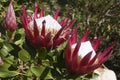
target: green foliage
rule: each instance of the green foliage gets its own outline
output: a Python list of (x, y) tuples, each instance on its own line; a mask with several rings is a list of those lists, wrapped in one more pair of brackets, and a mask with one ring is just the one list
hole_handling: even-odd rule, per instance
[(11, 71), (7, 69), (9, 68), (11, 64), (10, 61), (11, 59), (8, 58), (4, 60), (4, 64), (2, 65), (0, 65), (0, 77), (3, 78), (11, 77), (21, 74), (19, 72), (14, 70), (15, 71)]
[(0, 73), (0, 77), (4, 78), (8, 77), (12, 77), (17, 75), (20, 74), (16, 71), (2, 71), (1, 69)]
[[(21, 11), (22, 4), (24, 4), (28, 8), (27, 12), (33, 13), (33, 9), (35, 1), (33, 0), (13, 0), (14, 7), (17, 18), (18, 27), (16, 31), (13, 33), (10, 32), (5, 30), (3, 24), (4, 19), (6, 14), (7, 8), (10, 2), (10, 0), (0, 0), (0, 28), (0, 57), (1, 57), (3, 61), (3, 65), (0, 65), (0, 78), (5, 78), (13, 80), (14, 79), (26, 80), (41, 79), (68, 79), (89, 80), (88, 77), (90, 75), (89, 79), (95, 77), (90, 74), (82, 76), (73, 76), (68, 74), (66, 69), (65, 68), (64, 55), (64, 51), (66, 44), (66, 43), (63, 44), (59, 46), (56, 50), (48, 51), (44, 48), (40, 50), (35, 50), (25, 38), (25, 35), (24, 30), (21, 24), (18, 13), (22, 12)], [(115, 44), (113, 55), (114, 53), (114, 55), (108, 62), (106, 65), (117, 72), (119, 75), (120, 64), (119, 66), (120, 60), (120, 24), (119, 26), (120, 20), (120, 10), (119, 12), (120, 6), (120, 1), (118, 0), (36, 0), (41, 8), (43, 7), (46, 11), (45, 15), (49, 13), (53, 14), (57, 8), (60, 8), (61, 10), (60, 16), (66, 16), (70, 11), (72, 14), (72, 18), (77, 20), (76, 24), (78, 23), (80, 24), (79, 37), (83, 35), (84, 32), (87, 27), (90, 27), (91, 31), (91, 35), (90, 39), (94, 37), (95, 36), (100, 37), (98, 36), (103, 36), (104, 38), (104, 44), (103, 42), (101, 48), (105, 47), (109, 44)], [(111, 64), (113, 64), (113, 67), (110, 67)], [(61, 18), (63, 17), (58, 17)]]
[(23, 49), (19, 51), (18, 54), (19, 58), (23, 61), (25, 62), (30, 61), (30, 57), (31, 59), (30, 54), (25, 50)]

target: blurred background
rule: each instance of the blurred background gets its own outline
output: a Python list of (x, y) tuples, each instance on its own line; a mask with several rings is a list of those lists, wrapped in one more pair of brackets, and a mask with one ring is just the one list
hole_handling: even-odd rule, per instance
[[(35, 0), (12, 0), (13, 2), (16, 15), (17, 16), (18, 28), (22, 28), (19, 18), (18, 13), (21, 12), (21, 8), (23, 4), (27, 7), (27, 12), (32, 13), (34, 8), (34, 3), (37, 2), (39, 6), (39, 10), (42, 8), (44, 8), (45, 12), (45, 14), (50, 14), (52, 15), (59, 7), (61, 10), (60, 14), (60, 18), (62, 18), (68, 16), (69, 13), (72, 13), (72, 19), (76, 19), (77, 20), (76, 24), (80, 24), (79, 35), (79, 37), (81, 37), (85, 31), (87, 27), (90, 27), (91, 31), (89, 39), (90, 38), (91, 40), (94, 36), (98, 37), (103, 36), (104, 39), (99, 49), (103, 49), (107, 47), (108, 45), (113, 44), (114, 44), (114, 50), (113, 55), (104, 65), (110, 69), (114, 70), (118, 78), (118, 80), (120, 79), (120, 0)], [(3, 27), (3, 21), (5, 17), (8, 6), (11, 0), (0, 0), (0, 32), (2, 32), (2, 34), (5, 34), (5, 31)]]

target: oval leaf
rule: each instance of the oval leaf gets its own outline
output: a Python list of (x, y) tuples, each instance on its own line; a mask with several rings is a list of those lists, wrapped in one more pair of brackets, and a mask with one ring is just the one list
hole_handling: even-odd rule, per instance
[(20, 73), (16, 71), (0, 71), (0, 77), (4, 78), (8, 77), (12, 77), (18, 75)]
[(23, 49), (19, 51), (18, 55), (21, 60), (25, 62), (29, 61), (31, 57), (30, 54), (25, 50)]
[(42, 67), (33, 66), (35, 67), (31, 67), (31, 69), (32, 73), (34, 73), (37, 77), (41, 77), (40, 76), (44, 70), (46, 68), (41, 66)]

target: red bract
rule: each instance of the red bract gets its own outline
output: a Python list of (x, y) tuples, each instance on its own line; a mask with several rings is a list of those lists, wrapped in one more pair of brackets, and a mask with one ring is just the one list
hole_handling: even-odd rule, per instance
[(11, 31), (12, 33), (17, 27), (16, 18), (15, 13), (13, 8), (12, 1), (9, 5), (7, 12), (7, 13), (4, 23), (5, 28)]
[(68, 70), (69, 73), (75, 75), (82, 75), (93, 72), (96, 68), (100, 67), (111, 55), (112, 54), (112, 50), (113, 46), (112, 45), (108, 47), (108, 48), (103, 51), (101, 51), (96, 54), (96, 51), (102, 40), (102, 38), (96, 39), (98, 38), (94, 38), (92, 42), (90, 44), (90, 41), (88, 41), (88, 35), (90, 30), (88, 29), (82, 38), (77, 42), (77, 37), (74, 35), (77, 35), (77, 29), (75, 32), (69, 40), (65, 51), (65, 56), (66, 66)]
[(41, 47), (45, 47), (47, 50), (54, 49), (60, 45), (61, 44), (65, 42), (69, 36), (69, 34), (73, 31), (69, 28), (71, 28), (75, 22), (75, 20), (70, 20), (71, 16), (70, 14), (68, 17), (69, 18), (64, 19), (59, 22), (57, 20), (60, 10), (60, 9), (57, 10), (53, 17), (49, 15), (45, 16), (44, 15), (44, 11), (42, 8), (39, 14), (38, 13), (38, 6), (39, 5), (35, 4), (35, 8), (34, 13), (32, 16), (28, 15), (27, 14), (26, 9), (23, 5), (22, 9), (22, 13), (24, 14), (20, 15), (20, 16), (22, 23), (22, 24), (24, 27), (27, 39), (30, 41), (31, 45), (33, 45), (35, 48), (40, 49)]

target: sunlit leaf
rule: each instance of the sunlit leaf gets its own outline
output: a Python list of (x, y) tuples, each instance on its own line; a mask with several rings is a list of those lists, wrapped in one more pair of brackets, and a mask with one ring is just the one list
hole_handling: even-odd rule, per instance
[(19, 58), (23, 61), (25, 61), (25, 62), (30, 60), (31, 56), (30, 55), (26, 50), (23, 49), (19, 51), (18, 54)]
[(6, 49), (6, 51), (11, 52), (9, 51), (13, 50), (13, 48), (11, 44), (6, 42), (5, 42), (3, 46), (4, 49)]
[(4, 71), (0, 71), (0, 77), (4, 78), (8, 77), (12, 77), (18, 75), (20, 73), (16, 71), (6, 71), (2, 70)]
[(10, 64), (13, 64), (14, 58), (13, 56), (8, 56), (10, 57), (4, 58), (4, 62), (5, 61)]
[(34, 66), (32, 67), (31, 68), (32, 73), (34, 73), (37, 77), (41, 77), (40, 76), (44, 70), (46, 68), (41, 66), (40, 67)]
[(6, 56), (10, 53), (5, 49), (3, 48), (1, 49), (0, 50), (1, 55), (0, 53), (0, 55), (5, 57)]
[(0, 71), (5, 70), (5, 71), (8, 70), (8, 69), (11, 65), (5, 62), (4, 61), (3, 65), (0, 65)]

